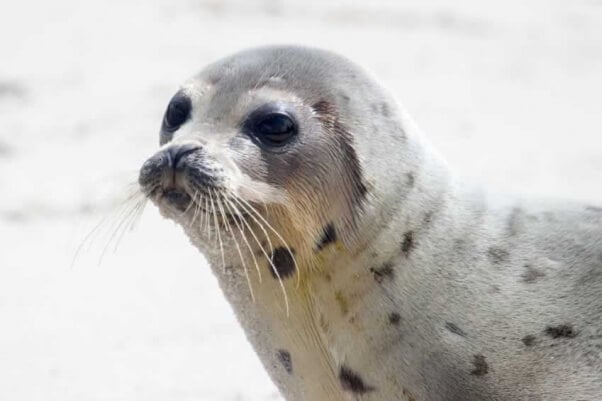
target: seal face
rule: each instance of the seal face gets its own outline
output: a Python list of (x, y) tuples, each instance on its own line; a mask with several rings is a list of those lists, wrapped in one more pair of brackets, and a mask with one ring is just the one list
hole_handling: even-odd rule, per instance
[(167, 106), (161, 128), (160, 149), (143, 164), (139, 177), (140, 188), (165, 216), (176, 221), (206, 257), (257, 354), (287, 400), (341, 401), (346, 400), (585, 400), (602, 399), (602, 211), (599, 206), (522, 200), (503, 201), (479, 190), (467, 189), (449, 173), (445, 163), (427, 146), (409, 117), (368, 74), (343, 57), (318, 49), (278, 46), (246, 50), (216, 62), (182, 85)]

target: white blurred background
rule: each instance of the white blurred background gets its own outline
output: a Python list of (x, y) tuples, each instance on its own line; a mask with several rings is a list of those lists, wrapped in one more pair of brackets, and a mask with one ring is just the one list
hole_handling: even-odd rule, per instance
[[(518, 0), (494, 1), (392, 0), (362, 1), (276, 0), (124, 0), (118, 1), (26, 0), (0, 2), (0, 401), (173, 400), (280, 400), (279, 396), (244, 337), (205, 262), (176, 226), (160, 218), (153, 206), (148, 206), (135, 229), (124, 237), (116, 253), (111, 244), (100, 266), (98, 260), (109, 238), (100, 234), (91, 241), (83, 240), (98, 221), (112, 209), (127, 183), (135, 182), (137, 167), (156, 149), (162, 112), (179, 83), (210, 61), (248, 46), (272, 43), (300, 43), (336, 50), (371, 70), (401, 100), (430, 139), (458, 172), (495, 189), (583, 200), (602, 205), (602, 0)], [(83, 251), (73, 260), (79, 245)]]

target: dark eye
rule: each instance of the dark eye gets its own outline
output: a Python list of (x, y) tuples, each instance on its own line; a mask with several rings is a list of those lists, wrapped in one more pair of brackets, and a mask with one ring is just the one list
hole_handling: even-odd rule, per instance
[(172, 132), (176, 130), (190, 118), (191, 102), (189, 97), (179, 91), (171, 100), (165, 113), (163, 124), (165, 129)]
[(272, 148), (280, 148), (287, 144), (297, 135), (298, 131), (297, 123), (291, 115), (285, 111), (284, 105), (267, 105), (252, 113), (245, 125), (246, 131), (258, 142), (262, 145)]

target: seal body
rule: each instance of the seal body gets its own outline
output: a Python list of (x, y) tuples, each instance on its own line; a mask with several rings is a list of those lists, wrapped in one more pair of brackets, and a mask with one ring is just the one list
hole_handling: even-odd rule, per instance
[(598, 206), (505, 197), (463, 185), (429, 146), (400, 106), (367, 74), (348, 60), (322, 50), (282, 46), (248, 50), (218, 61), (184, 84), (167, 109), (161, 133), (161, 149), (147, 160), (140, 172), (140, 186), (165, 216), (181, 224), (192, 242), (208, 259), (249, 340), (286, 399), (292, 401), (395, 400), (419, 401), (534, 400), (602, 400), (602, 209)]

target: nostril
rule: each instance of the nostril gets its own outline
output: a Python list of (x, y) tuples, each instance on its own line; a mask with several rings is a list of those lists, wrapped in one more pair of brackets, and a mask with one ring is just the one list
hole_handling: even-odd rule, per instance
[(177, 145), (178, 144), (168, 147), (164, 152), (168, 160), (168, 164), (172, 169), (176, 169), (181, 168), (180, 161), (186, 156), (192, 153), (201, 147), (197, 145), (188, 143), (187, 144)]

